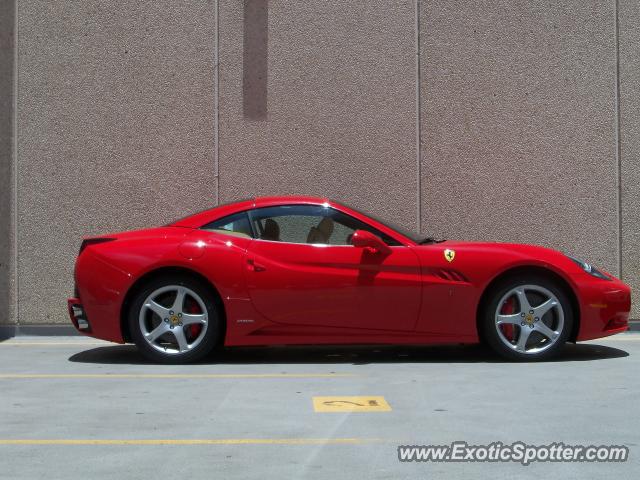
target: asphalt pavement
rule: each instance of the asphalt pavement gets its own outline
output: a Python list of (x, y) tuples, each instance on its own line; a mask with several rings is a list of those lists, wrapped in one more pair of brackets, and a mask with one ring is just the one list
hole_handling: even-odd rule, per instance
[[(640, 370), (640, 333), (628, 333), (609, 338), (566, 347), (562, 356), (552, 362), (515, 364), (503, 361), (478, 346), (412, 347), (283, 347), (228, 349), (195, 365), (169, 366), (148, 363), (132, 346), (121, 346), (81, 337), (17, 337), (0, 343), (0, 479), (153, 478), (161, 477), (247, 479), (284, 478), (354, 479), (425, 478), (599, 478), (634, 479), (640, 476), (640, 421), (636, 404), (640, 392), (636, 375)], [(528, 444), (625, 445), (630, 448), (630, 459), (623, 463), (472, 463), (399, 462), (398, 445), (439, 445), (462, 440), (476, 445), (522, 441)]]

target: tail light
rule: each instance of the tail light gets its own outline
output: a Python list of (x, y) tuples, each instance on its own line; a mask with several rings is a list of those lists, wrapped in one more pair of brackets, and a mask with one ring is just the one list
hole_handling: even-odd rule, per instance
[(97, 237), (99, 238), (94, 238), (84, 239), (81, 245), (79, 253), (80, 255), (86, 247), (97, 244), (104, 243), (116, 240), (115, 238), (105, 237)]

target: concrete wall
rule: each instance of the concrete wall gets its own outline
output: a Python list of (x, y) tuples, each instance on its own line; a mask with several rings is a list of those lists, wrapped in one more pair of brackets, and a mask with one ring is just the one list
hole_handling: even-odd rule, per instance
[(14, 110), (13, 106), (14, 50), (14, 5), (13, 1), (0, 2), (0, 325), (15, 323), (15, 317), (12, 313), (12, 307), (14, 303), (13, 283), (13, 244), (12, 237), (13, 175), (12, 168), (13, 128)]
[(640, 4), (635, 0), (620, 0), (618, 16), (619, 20), (620, 89), (620, 143), (622, 190), (622, 275), (625, 280), (635, 286), (634, 309), (636, 318), (640, 317), (640, 147)]
[(606, 1), (565, 0), (560, 2), (521, 0), (491, 0), (465, 3), (465, 7), (447, 0), (426, 0), (421, 3), (422, 192), (424, 229), (433, 229), (449, 238), (502, 240), (549, 245), (592, 262), (612, 272), (618, 273), (618, 203), (616, 141), (616, 54), (614, 2)]
[(300, 1), (269, 0), (185, 1), (20, 0), (18, 11), (18, 154), (14, 162), (18, 172), (19, 317), (22, 324), (67, 323), (64, 300), (71, 291), (73, 261), (82, 235), (156, 225), (216, 203), (254, 195), (302, 193), (328, 195), (421, 231), (454, 238), (516, 241), (544, 244), (570, 252), (618, 274), (621, 258), (623, 278), (638, 288), (640, 230), (637, 186), (640, 182), (638, 2), (619, 0), (620, 72), (620, 130), (618, 126), (616, 3), (608, 1), (510, 1), (454, 2), (442, 0)]
[(19, 310), (21, 322), (40, 324), (66, 322), (64, 300), (73, 290), (72, 269), (82, 236), (161, 224), (215, 203), (214, 154), (214, 79), (215, 27), (214, 4), (204, 1), (177, 2), (173, 1), (140, 2), (136, 0), (24, 0), (19, 3), (18, 159)]
[(221, 200), (264, 194), (293, 193), (325, 195), (366, 208), (383, 216), (396, 216), (410, 227), (416, 228), (416, 129), (415, 25), (413, 1), (409, 0), (290, 2), (273, 0), (268, 3), (268, 47), (267, 58), (268, 80), (267, 113), (264, 119), (245, 118), (243, 107), (243, 36), (244, 14), (242, 1), (220, 2), (220, 146)]

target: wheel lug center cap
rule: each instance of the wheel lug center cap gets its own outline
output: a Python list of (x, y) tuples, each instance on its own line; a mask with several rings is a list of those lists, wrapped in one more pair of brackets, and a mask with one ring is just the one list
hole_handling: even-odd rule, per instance
[(524, 318), (525, 322), (529, 325), (531, 325), (534, 323), (535, 319), (534, 315), (530, 313), (528, 314), (526, 314)]
[(180, 322), (180, 318), (176, 315), (171, 315), (169, 318), (171, 325), (173, 325), (174, 326), (179, 324)]

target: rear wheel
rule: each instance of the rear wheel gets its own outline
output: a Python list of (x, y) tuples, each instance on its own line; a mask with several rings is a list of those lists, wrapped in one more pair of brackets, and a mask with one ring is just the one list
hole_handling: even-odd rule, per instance
[(560, 351), (568, 339), (573, 326), (574, 314), (567, 294), (556, 282), (541, 276), (520, 276), (504, 280), (492, 290), (486, 303), (482, 320), (483, 336), (488, 344), (499, 354), (512, 360), (527, 361), (544, 360), (552, 357)]
[(145, 285), (136, 296), (129, 311), (129, 324), (133, 339), (140, 350), (147, 358), (163, 363), (185, 363), (197, 360), (210, 353), (219, 340), (220, 324), (218, 309), (207, 286), (201, 282), (188, 277), (159, 277)]

